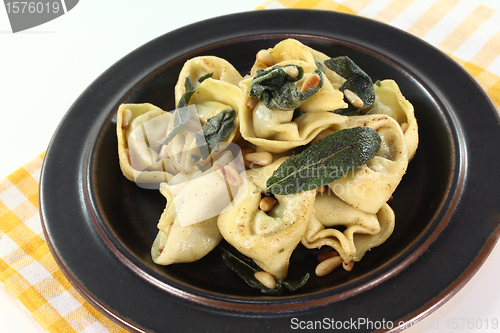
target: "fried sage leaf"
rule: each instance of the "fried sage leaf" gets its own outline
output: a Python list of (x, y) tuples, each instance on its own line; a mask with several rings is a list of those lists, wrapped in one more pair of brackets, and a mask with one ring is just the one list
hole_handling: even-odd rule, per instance
[(381, 139), (378, 132), (368, 127), (355, 127), (347, 129), (340, 130), (316, 142), (299, 154), (290, 157), (276, 169), (266, 183), (266, 190), (278, 195), (286, 195), (314, 189), (337, 180), (356, 168), (364, 164), (374, 157), (380, 147)]
[(163, 138), (156, 142), (157, 146), (162, 144), (166, 145), (178, 134), (179, 134), (182, 129), (187, 126), (190, 121), (193, 117), (193, 109), (188, 108), (187, 105), (174, 110), (174, 128)]
[(198, 82), (201, 83), (205, 80), (212, 77), (214, 73), (212, 72), (207, 74), (206, 74), (202, 76), (198, 79)]
[(184, 94), (180, 99), (178, 103), (177, 108), (181, 108), (187, 106), (192, 95), (194, 94), (195, 90), (194, 84), (189, 76), (187, 76), (184, 84), (186, 92)]
[(256, 279), (254, 275), (256, 271), (261, 271), (261, 269), (251, 262), (251, 259), (242, 256), (240, 253), (236, 254), (237, 251), (230, 251), (229, 249), (221, 247), (223, 251), (222, 258), (227, 267), (236, 273), (251, 287), (256, 289), (260, 289), (261, 292), (268, 295), (281, 295), (288, 291), (291, 292), (295, 291), (306, 284), (310, 276), (308, 273), (299, 280), (295, 281), (285, 280), (279, 279), (281, 280), (276, 281), (276, 289), (270, 289), (266, 287)]
[[(298, 90), (294, 83), (302, 78), (304, 74), (303, 67), (296, 65), (290, 64), (281, 66), (277, 65), (265, 70), (259, 70), (250, 85), (249, 94), (250, 97), (255, 97), (264, 102), (267, 108), (274, 110), (281, 110), (286, 111), (295, 109), (302, 103), (318, 91), (323, 86), (323, 78), (320, 70), (314, 72), (320, 76), (320, 82), (316, 87), (303, 92)], [(284, 69), (286, 67), (296, 67), (298, 71), (298, 75), (292, 78)]]
[(220, 112), (216, 115), (208, 119), (199, 132), (195, 132), (194, 134), (202, 159), (208, 158), (212, 149), (220, 142), (222, 142), (229, 136), (236, 126), (235, 118), (236, 116), (236, 111), (228, 109)]
[(349, 108), (336, 111), (336, 113), (347, 115), (353, 114), (353, 111), (362, 111), (367, 109), (375, 102), (375, 92), (373, 87), (373, 83), (370, 77), (347, 56), (339, 56), (324, 61), (324, 63), (327, 67), (335, 72), (346, 80), (339, 89), (342, 92), (347, 89), (353, 92), (362, 100), (364, 105), (361, 109), (357, 109), (350, 105)]

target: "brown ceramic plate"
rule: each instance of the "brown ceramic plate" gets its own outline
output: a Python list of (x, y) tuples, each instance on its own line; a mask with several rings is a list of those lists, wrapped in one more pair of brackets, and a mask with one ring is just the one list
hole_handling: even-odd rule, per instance
[[(130, 330), (166, 332), (235, 331), (241, 332), (288, 331), (314, 319), (327, 324), (355, 321), (357, 332), (380, 328), (398, 331), (398, 322), (420, 319), (445, 301), (470, 279), (492, 249), (499, 236), (499, 204), (496, 194), (499, 182), (500, 155), (496, 154), (500, 140), (498, 115), (489, 98), (463, 69), (444, 54), (413, 36), (372, 20), (328, 11), (286, 10), (282, 11), (258, 11), (220, 17), (191, 25), (159, 37), (123, 58), (98, 78), (77, 100), (62, 121), (46, 153), (40, 185), (40, 209), (47, 240), (57, 262), (72, 284), (95, 306)], [(225, 58), (244, 74), (248, 72), (259, 49), (271, 47), (289, 36), (331, 56), (348, 55), (375, 80), (391, 78), (397, 81), (405, 97), (414, 105), (420, 132), (420, 147), (395, 195), (392, 206), (396, 214), (396, 229), (387, 242), (369, 252), (351, 272), (339, 271), (322, 278), (313, 276), (303, 288), (293, 294), (280, 297), (265, 296), (248, 286), (224, 266), (218, 248), (198, 262), (164, 267), (155, 265), (150, 258), (150, 247), (157, 232), (156, 224), (166, 202), (157, 191), (140, 188), (125, 179), (119, 170), (115, 129), (115, 114), (119, 104), (149, 102), (169, 111), (174, 108), (174, 86), (183, 63), (193, 56), (210, 54)], [(315, 263), (292, 264), (289, 276), (294, 279), (314, 270)]]

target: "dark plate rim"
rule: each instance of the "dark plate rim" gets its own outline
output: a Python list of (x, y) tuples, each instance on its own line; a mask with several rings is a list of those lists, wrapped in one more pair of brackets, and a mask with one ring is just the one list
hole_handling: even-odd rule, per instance
[[(92, 143), (104, 122), (110, 120), (109, 105), (116, 105), (126, 92), (132, 91), (134, 86), (145, 80), (156, 71), (161, 69), (165, 57), (155, 54), (148, 68), (134, 69), (119, 73), (129, 64), (140, 59), (144, 54), (165, 41), (173, 42), (173, 51), (167, 59), (174, 59), (185, 54), (208, 46), (214, 43), (224, 43), (235, 39), (263, 35), (294, 35), (335, 38), (351, 45), (386, 55), (390, 52), (400, 65), (415, 70), (420, 59), (407, 53), (406, 58), (400, 57), (407, 49), (395, 51), (391, 36), (409, 44), (408, 49), (415, 48), (430, 54), (442, 63), (473, 90), (471, 95), (482, 100), (483, 107), (494, 112), (488, 116), (497, 120), (489, 129), (498, 128), (498, 115), (494, 106), (489, 98), (467, 72), (443, 53), (426, 43), (406, 33), (375, 21), (350, 15), (333, 12), (309, 10), (267, 10), (228, 15), (196, 23), (166, 34), (139, 48), (119, 61), (99, 77), (78, 99), (63, 119), (50, 144), (45, 157), (40, 184), (40, 212), (46, 240), (60, 268), (74, 286), (93, 304), (122, 325), (134, 330), (148, 330), (137, 324), (138, 320), (125, 315), (115, 308), (112, 300), (100, 298), (101, 286), (91, 285), (75, 272), (73, 258), (59, 228), (63, 227), (59, 221), (65, 218), (61, 213), (78, 217), (82, 228), (97, 227), (83, 236), (90, 242), (104, 242), (110, 253), (106, 254), (107, 260), (119, 258), (122, 266), (117, 269), (140, 277), (149, 284), (145, 289), (165, 290), (165, 286), (151, 278), (152, 274), (135, 269), (134, 260), (98, 222), (92, 211), (71, 207), (59, 211), (57, 218), (53, 210), (61, 198), (52, 194), (60, 181), (55, 174), (59, 158), (76, 147), (67, 147), (61, 140), (69, 135), (68, 125), (85, 119), (78, 111), (104, 82), (118, 87), (113, 96), (103, 97), (101, 102), (108, 106), (94, 113), (100, 117), (87, 126), (83, 125), (80, 131), (86, 135), (78, 147), (79, 156), (68, 154), (76, 160), (67, 166), (76, 166), (78, 170), (73, 170), (73, 188), (80, 192), (72, 199), (63, 198), (70, 202), (76, 200), (88, 208), (92, 206), (87, 169), (91, 168)], [(399, 273), (415, 262), (422, 266), (429, 248), (437, 240), (443, 244), (445, 237), (440, 234), (454, 228), (447, 223), (471, 213), (463, 211), (463, 202), (477, 187), (473, 180), (481, 176), (470, 171), (476, 164), (479, 157), (484, 160), (486, 156), (471, 153), (471, 144), (478, 141), (464, 125), (466, 116), (461, 111), (451, 114), (450, 122), (457, 126), (453, 130), (457, 145), (456, 176), (450, 188), (448, 207), (459, 208), (459, 214), (455, 209), (443, 211), (442, 220), (413, 254), (383, 276), (347, 295), (336, 295), (335, 302), (340, 302), (347, 297), (352, 297), (386, 281), (399, 278)], [(478, 244), (475, 259), (460, 269), (456, 278), (446, 283), (446, 287), (412, 312), (399, 317), (400, 321), (414, 321), (423, 318), (447, 300), (469, 280), (485, 260), (500, 236), (498, 205), (488, 201), (489, 224), (480, 231), (484, 233), (483, 244)], [(272, 302), (265, 310), (254, 311), (256, 304), (242, 300), (243, 305), (232, 310), (242, 311), (246, 316), (265, 315), (268, 310), (273, 317), (289, 311), (303, 310), (305, 304), (313, 308), (323, 309), (324, 301), (303, 302), (292, 297), (286, 301), (293, 305), (284, 308)], [(224, 301), (201, 298), (193, 294), (173, 290), (169, 291), (189, 303), (188, 308), (201, 306), (201, 311), (212, 311), (222, 307), (225, 316), (231, 312)], [(313, 25), (290, 23), (300, 17), (315, 17), (322, 23), (332, 19), (358, 24), (348, 32), (331, 32), (327, 28)], [(441, 99), (450, 109), (455, 110), (453, 98), (457, 93), (450, 90), (457, 87), (443, 88), (443, 81), (439, 79), (428, 83), (429, 87), (436, 88)], [(188, 35), (197, 33), (203, 42), (178, 42), (182, 35)], [(380, 43), (376, 45), (365, 35), (367, 26), (373, 29), (368, 35), (378, 33)], [(227, 27), (243, 21), (254, 23), (248, 27), (232, 30)], [(416, 75), (427, 79), (430, 75), (423, 70)], [(491, 158), (494, 165), (500, 164), (498, 158)], [(491, 169), (483, 168), (486, 173), (482, 175), (483, 180)], [(485, 184), (487, 192), (494, 188)], [(495, 133), (492, 142), (499, 138)]]

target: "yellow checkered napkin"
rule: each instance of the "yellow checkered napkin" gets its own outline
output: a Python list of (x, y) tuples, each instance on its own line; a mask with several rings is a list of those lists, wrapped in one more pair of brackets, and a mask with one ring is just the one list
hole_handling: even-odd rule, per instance
[[(45, 242), (38, 213), (38, 183), (43, 155), (41, 155), (0, 182), (0, 280), (9, 293), (20, 301), (43, 329), (49, 332), (126, 332), (101, 314), (82, 298), (65, 278), (53, 259)], [(467, 70), (489, 94), (498, 108), (500, 103), (500, 13), (490, 8), (465, 0), (346, 0), (342, 1), (322, 0), (273, 0), (265, 3), (257, 9), (288, 8), (307, 8), (337, 11), (360, 15), (378, 20), (407, 31), (436, 46), (451, 56)]]
[(435, 46), (450, 56), (467, 70), (478, 82), (489, 95), (496, 106), (500, 108), (500, 11), (491, 8), (468, 0), (342, 0), (337, 1), (327, 0), (269, 0), (257, 9), (298, 8), (331, 10), (363, 16), (380, 21), (411, 33)]
[(59, 269), (53, 258), (45, 241), (38, 212), (38, 185), (43, 155), (42, 154), (23, 167), (19, 169), (6, 178), (0, 181), (0, 280), (8, 292), (20, 301), (32, 315), (42, 329), (51, 332), (127, 332), (109, 320), (87, 302), (81, 296), (70, 284)]

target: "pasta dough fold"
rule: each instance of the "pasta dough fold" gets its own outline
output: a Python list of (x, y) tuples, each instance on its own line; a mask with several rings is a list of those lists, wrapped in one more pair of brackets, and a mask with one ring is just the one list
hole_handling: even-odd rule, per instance
[(215, 56), (199, 56), (186, 61), (179, 75), (177, 83), (175, 87), (175, 95), (176, 105), (178, 104), (180, 99), (185, 93), (185, 81), (188, 76), (192, 81), (195, 89), (198, 89), (200, 84), (199, 79), (209, 74), (211, 79), (216, 80), (234, 85), (237, 85), (242, 79), (242, 77), (232, 64), (226, 60)]
[(374, 104), (367, 114), (384, 114), (389, 116), (396, 120), (400, 125), (407, 124), (404, 134), (408, 151), (408, 157), (410, 161), (415, 154), (417, 149), (419, 140), (418, 135), (418, 126), (416, 118), (415, 118), (413, 105), (403, 96), (396, 82), (392, 80), (383, 80), (374, 85), (375, 92), (376, 96)]
[(177, 171), (169, 161), (163, 164), (160, 164), (161, 168), (157, 168), (158, 148), (153, 149), (148, 145), (148, 141), (153, 142), (165, 136), (168, 124), (172, 115), (149, 103), (143, 104), (121, 104), (117, 112), (117, 135), (119, 162), (122, 172), (126, 178), (133, 182), (142, 183), (158, 183), (163, 182), (171, 178)]
[(286, 158), (282, 158), (263, 168), (246, 171), (248, 190), (244, 192), (238, 192), (242, 197), (238, 204), (220, 215), (217, 222), (219, 229), (225, 240), (233, 246), (241, 253), (253, 259), (258, 266), (278, 279), (284, 279), (287, 274), (291, 254), (302, 238), (313, 210), (315, 191), (306, 191), (290, 195), (276, 196), (277, 203), (271, 211), (265, 212), (259, 209), (259, 204), (261, 200), (261, 193), (255, 190), (263, 188), (267, 179), (272, 173)]
[(224, 110), (236, 110), (235, 127), (225, 142), (234, 142), (240, 138), (240, 131), (239, 131), (241, 100), (243, 99), (242, 90), (237, 86), (230, 83), (219, 80), (208, 78), (199, 85), (189, 101), (189, 105), (196, 105), (197, 112), (200, 120), (201, 126), (205, 124), (209, 118), (213, 117)]
[(152, 259), (156, 264), (163, 265), (168, 265), (176, 263), (184, 263), (196, 261), (202, 258), (218, 245), (222, 237), (217, 227), (217, 215), (197, 223), (181, 226), (180, 221), (173, 202), (174, 198), (168, 186), (160, 188), (161, 194), (166, 198), (167, 202), (165, 209), (160, 218), (158, 225), (159, 231), (153, 243), (151, 250)]
[[(222, 237), (217, 226), (217, 219), (219, 214), (236, 203), (231, 201), (239, 191), (246, 192), (246, 183), (230, 184), (217, 172), (210, 168), (204, 172), (198, 171), (186, 176), (180, 173), (172, 178), (169, 183), (162, 183), (160, 191), (167, 201), (165, 209), (161, 216), (157, 226), (159, 230), (151, 251), (154, 262), (158, 264), (165, 265), (176, 263), (196, 261), (210, 252), (220, 241)], [(235, 170), (241, 172), (237, 164), (243, 165), (234, 160), (231, 151), (225, 150), (213, 165), (229, 165)]]
[[(345, 121), (348, 117), (328, 112), (307, 112), (292, 121), (293, 111), (274, 111), (266, 107), (263, 102), (259, 102), (254, 108), (247, 108), (247, 100), (243, 100), (240, 109), (240, 131), (243, 138), (249, 142), (267, 151), (274, 153), (281, 153), (299, 146), (305, 145), (309, 143), (322, 131), (333, 125)], [(246, 79), (241, 82), (244, 94), (248, 95), (249, 79)]]
[[(372, 248), (378, 246), (387, 240), (394, 230), (395, 218), (393, 211), (388, 204), (383, 204), (379, 211), (375, 214), (367, 213), (357, 209), (347, 204), (332, 193), (326, 194), (317, 194), (314, 206), (314, 213), (308, 225), (305, 235), (301, 241), (306, 248), (320, 248), (323, 246), (329, 246), (337, 251), (345, 263), (360, 261), (366, 252)], [(339, 227), (345, 228), (345, 230), (337, 229)]]
[(374, 214), (378, 212), (383, 205), (387, 202), (398, 185), (406, 171), (408, 164), (408, 151), (403, 133), (399, 125), (393, 118), (383, 115), (367, 115), (363, 116), (350, 117), (343, 123), (336, 127), (336, 129), (345, 128), (350, 128), (360, 126), (367, 126), (376, 130), (381, 138), (381, 145), (379, 150), (373, 158), (365, 164), (355, 169), (339, 179), (329, 184), (329, 186), (336, 195), (341, 199), (354, 207), (366, 212)]

